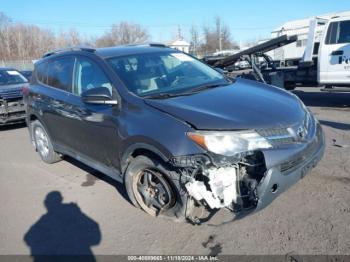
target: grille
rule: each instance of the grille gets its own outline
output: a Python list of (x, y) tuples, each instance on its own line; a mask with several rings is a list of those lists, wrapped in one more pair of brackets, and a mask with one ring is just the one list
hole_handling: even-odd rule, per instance
[(292, 135), (288, 130), (287, 128), (273, 128), (275, 129), (270, 129), (256, 130), (257, 133), (268, 140), (273, 146), (276, 146), (284, 144), (289, 144), (294, 142), (294, 139)]
[(256, 130), (257, 133), (269, 141), (273, 146), (277, 147), (281, 145), (294, 143), (306, 139), (309, 133), (311, 118), (310, 113), (306, 112), (304, 118), (301, 124), (299, 124), (289, 127), (266, 129)]
[(319, 126), (317, 126), (316, 135), (315, 139), (301, 152), (292, 159), (290, 161), (286, 162), (281, 165), (281, 172), (286, 172), (298, 167), (300, 165), (305, 161), (311, 157), (318, 150), (321, 145), (320, 141), (322, 138), (321, 136), (322, 132)]

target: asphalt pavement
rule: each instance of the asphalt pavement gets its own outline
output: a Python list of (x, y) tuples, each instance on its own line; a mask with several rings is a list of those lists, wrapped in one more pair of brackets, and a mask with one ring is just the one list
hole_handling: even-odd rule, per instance
[(107, 178), (103, 175), (69, 158), (52, 165), (48, 165), (42, 162), (30, 143), (27, 128), (23, 125), (0, 128), (0, 254), (31, 254), (31, 252), (51, 253), (114, 254), (196, 254), (200, 255), (237, 254), (350, 254), (350, 102), (350, 93), (325, 93), (316, 88), (298, 88), (295, 92), (311, 109), (320, 121), (326, 134), (326, 150), (324, 158), (310, 174), (274, 201), (270, 206), (258, 213), (239, 220), (218, 226), (215, 222), (231, 217), (225, 212), (218, 213), (212, 224), (197, 226), (153, 218), (130, 204), (122, 185)]

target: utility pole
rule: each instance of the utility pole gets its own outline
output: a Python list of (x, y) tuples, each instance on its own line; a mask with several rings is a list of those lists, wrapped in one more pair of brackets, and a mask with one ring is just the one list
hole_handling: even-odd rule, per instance
[(223, 50), (222, 49), (222, 39), (221, 24), (221, 20), (219, 23), (219, 51)]
[(178, 25), (178, 38), (179, 40), (183, 40), (182, 33), (180, 25)]
[(217, 39), (219, 43), (218, 42), (219, 46), (219, 51), (223, 50), (222, 49), (222, 30), (221, 26), (222, 27), (221, 23), (222, 23), (221, 19), (218, 15), (215, 19), (216, 21), (216, 29)]

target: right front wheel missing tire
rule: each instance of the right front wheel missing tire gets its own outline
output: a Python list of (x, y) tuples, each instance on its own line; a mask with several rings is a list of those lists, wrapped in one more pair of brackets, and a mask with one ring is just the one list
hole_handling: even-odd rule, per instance
[(138, 173), (133, 181), (133, 190), (137, 201), (144, 211), (151, 215), (155, 216), (160, 213), (169, 209), (176, 201), (175, 196), (171, 187), (164, 177), (159, 171), (150, 169), (144, 169)]
[(186, 213), (190, 210), (188, 203), (188, 196), (180, 182), (180, 175), (169, 166), (167, 164), (156, 158), (141, 155), (132, 159), (125, 173), (125, 185), (129, 198), (133, 204), (153, 216), (160, 216), (174, 219), (178, 221), (185, 221), (186, 217)]

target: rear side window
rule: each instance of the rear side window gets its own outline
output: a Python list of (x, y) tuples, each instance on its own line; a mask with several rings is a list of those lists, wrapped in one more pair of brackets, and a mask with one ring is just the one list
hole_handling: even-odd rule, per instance
[(347, 21), (333, 22), (329, 25), (326, 37), (326, 41), (324, 42), (327, 44), (335, 44), (350, 43), (350, 20)]
[(71, 92), (72, 88), (72, 74), (74, 62), (74, 58), (72, 57), (62, 57), (60, 58), (54, 59), (48, 62), (48, 71), (47, 84), (50, 86), (69, 92)]

